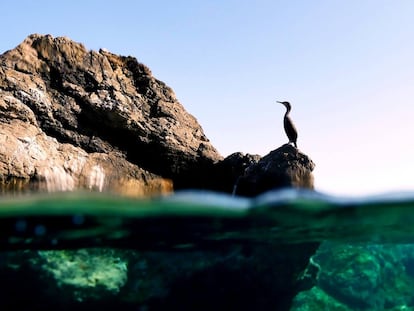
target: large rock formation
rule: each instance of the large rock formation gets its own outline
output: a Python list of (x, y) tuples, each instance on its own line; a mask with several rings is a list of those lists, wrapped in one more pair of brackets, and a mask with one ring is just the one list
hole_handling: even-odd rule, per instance
[(157, 194), (183, 188), (202, 188), (231, 193), (237, 183), (237, 195), (254, 196), (271, 189), (286, 187), (298, 187), (313, 188), (313, 163), (308, 157), (289, 145), (285, 145), (259, 160), (259, 156), (245, 155), (236, 153), (223, 160), (204, 134), (196, 119), (184, 110), (169, 87), (153, 77), (149, 69), (132, 57), (119, 56), (104, 50), (88, 51), (83, 45), (62, 37), (31, 35), (16, 48), (0, 55), (0, 192), (29, 189), (70, 190), (81, 188), (113, 191), (134, 195)]
[[(162, 192), (171, 188), (170, 178), (180, 188), (198, 182), (191, 179), (200, 174), (193, 173), (205, 170), (222, 158), (210, 143), (196, 119), (184, 110), (169, 87), (153, 77), (149, 69), (134, 58), (119, 56), (104, 50), (88, 51), (83, 45), (62, 37), (54, 38), (49, 35), (44, 36), (35, 34), (28, 37), (17, 47), (0, 56), (0, 181), (2, 189), (11, 189), (33, 187), (38, 188), (42, 181), (49, 181), (46, 186), (64, 190), (82, 187), (86, 188), (113, 189), (114, 184), (125, 190), (125, 185), (131, 186), (131, 192), (138, 185), (144, 186), (138, 193), (146, 193), (145, 187)], [(59, 183), (50, 183), (54, 179), (59, 179)]]

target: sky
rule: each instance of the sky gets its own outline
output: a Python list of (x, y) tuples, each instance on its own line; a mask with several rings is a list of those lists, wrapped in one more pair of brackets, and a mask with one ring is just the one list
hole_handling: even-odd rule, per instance
[(213, 0), (97, 1), (93, 0), (75, 1), (3, 1), (0, 34), (0, 54), (15, 47), (32, 33), (66, 36), (94, 50), (105, 48), (114, 53), (133, 56), (150, 68), (156, 78), (163, 81), (173, 89), (182, 105), (197, 118), (208, 138), (223, 156), (236, 152), (265, 155), (288, 141), (283, 129), (283, 116), (286, 109), (275, 100), (290, 101), (292, 105), (291, 116), (298, 130), (298, 148), (315, 162), (315, 189), (329, 194), (355, 196), (388, 192), (414, 190), (414, 24), (414, 0), (295, 0), (289, 1), (267, 0)]

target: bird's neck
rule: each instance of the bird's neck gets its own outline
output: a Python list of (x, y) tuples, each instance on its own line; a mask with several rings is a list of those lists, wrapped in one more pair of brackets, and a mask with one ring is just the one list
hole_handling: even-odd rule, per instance
[(287, 110), (286, 111), (285, 116), (288, 115), (291, 110), (291, 107), (286, 107)]

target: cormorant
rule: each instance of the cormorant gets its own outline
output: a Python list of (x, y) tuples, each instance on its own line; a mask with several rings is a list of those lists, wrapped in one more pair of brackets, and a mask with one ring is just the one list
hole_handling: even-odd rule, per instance
[(276, 101), (279, 103), (283, 104), (286, 108), (287, 110), (284, 116), (284, 127), (286, 134), (289, 139), (289, 143), (293, 143), (296, 148), (297, 148), (297, 131), (292, 121), (288, 115), (291, 109), (291, 106), (289, 102), (285, 101), (284, 102)]

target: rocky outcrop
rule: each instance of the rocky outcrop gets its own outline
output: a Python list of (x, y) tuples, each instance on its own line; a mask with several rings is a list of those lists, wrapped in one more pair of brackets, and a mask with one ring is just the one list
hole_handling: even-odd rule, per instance
[[(205, 171), (222, 158), (209, 141), (195, 118), (185, 111), (172, 90), (162, 82), (153, 77), (149, 69), (132, 57), (119, 56), (104, 50), (90, 51), (80, 44), (63, 37), (55, 38), (49, 35), (30, 35), (22, 44), (0, 56), (0, 182), (2, 188), (37, 187), (37, 182), (60, 176), (62, 185), (52, 185), (60, 190), (96, 187), (100, 189), (112, 189), (115, 184), (124, 189), (122, 182), (134, 188), (137, 184), (148, 185), (156, 189), (170, 189), (172, 179), (176, 186), (196, 185), (197, 181), (191, 180), (198, 171)], [(143, 188), (137, 192), (147, 191)]]
[(233, 194), (239, 178), (243, 175), (246, 169), (252, 165), (256, 164), (260, 159), (260, 155), (244, 154), (240, 152), (236, 152), (228, 156), (223, 160), (215, 164), (214, 167), (212, 177), (211, 183), (208, 188), (212, 190)]
[(268, 190), (289, 187), (314, 189), (314, 181), (312, 172), (315, 166), (313, 162), (309, 157), (302, 153), (296, 148), (288, 144), (286, 144), (271, 152), (256, 163), (249, 166), (240, 177), (236, 186), (236, 194), (246, 196), (255, 196)]
[(115, 55), (105, 50), (89, 51), (81, 44), (62, 37), (55, 38), (49, 35), (31, 35), (17, 47), (0, 56), (0, 191), (9, 191), (30, 189), (71, 190), (81, 188), (113, 191), (134, 195), (158, 194), (184, 188), (201, 188), (232, 193), (237, 185), (236, 195), (253, 196), (271, 189), (286, 187), (313, 188), (313, 163), (308, 157), (289, 145), (285, 145), (263, 157), (235, 153), (223, 160), (204, 134), (196, 119), (184, 110), (171, 89), (162, 82), (153, 77), (150, 70), (134, 58)]

